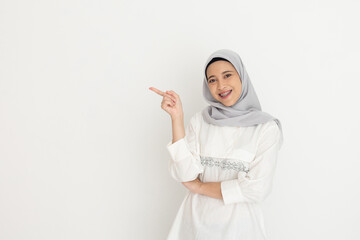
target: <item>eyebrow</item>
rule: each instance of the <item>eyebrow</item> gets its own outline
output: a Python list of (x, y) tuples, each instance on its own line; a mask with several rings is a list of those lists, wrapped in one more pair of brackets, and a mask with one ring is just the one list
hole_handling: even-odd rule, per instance
[[(229, 72), (234, 72), (229, 70), (227, 71), (222, 72), (222, 74)], [(212, 77), (216, 75), (212, 75), (209, 77), (208, 77), (207, 81), (208, 80)]]

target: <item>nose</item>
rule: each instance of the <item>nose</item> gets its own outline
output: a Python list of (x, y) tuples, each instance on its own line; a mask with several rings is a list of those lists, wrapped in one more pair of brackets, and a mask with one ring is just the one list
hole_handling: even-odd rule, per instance
[(218, 80), (218, 85), (217, 86), (218, 90), (222, 90), (224, 88), (224, 84), (222, 80)]

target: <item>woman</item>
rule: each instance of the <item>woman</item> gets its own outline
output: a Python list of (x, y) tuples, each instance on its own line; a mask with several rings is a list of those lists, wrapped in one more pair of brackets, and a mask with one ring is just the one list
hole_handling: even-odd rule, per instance
[(228, 49), (221, 49), (210, 55), (206, 62), (204, 70), (203, 95), (210, 105), (195, 114), (190, 120), (188, 127), (184, 130), (183, 111), (179, 95), (172, 91), (163, 92), (155, 88), (149, 88), (164, 97), (161, 106), (171, 116), (173, 137), (172, 141), (167, 144), (167, 148), (170, 154), (169, 170), (172, 177), (190, 190), (181, 205), (168, 236), (168, 240), (226, 240), (230, 239), (253, 240), (267, 239), (261, 207), (261, 203), (271, 192), (273, 176), (275, 172), (277, 157), (283, 141), (282, 128), (279, 120), (261, 110), (261, 106), (241, 59), (237, 53)]

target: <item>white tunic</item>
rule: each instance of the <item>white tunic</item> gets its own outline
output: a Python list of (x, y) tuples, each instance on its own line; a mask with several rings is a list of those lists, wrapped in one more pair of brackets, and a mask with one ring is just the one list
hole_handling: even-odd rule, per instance
[(172, 144), (172, 140), (166, 145), (170, 154), (169, 169), (171, 176), (178, 182), (184, 182), (196, 179), (200, 175), (201, 182), (221, 182), (221, 191), (223, 199), (217, 199), (204, 195), (188, 192), (181, 205), (168, 235), (168, 240), (260, 240), (267, 239), (262, 212), (261, 204), (271, 191), (273, 176), (275, 172), (281, 134), (280, 130), (275, 121), (270, 121), (266, 123), (248, 127), (234, 127), (213, 125), (204, 121), (200, 110), (191, 119), (185, 130), (185, 137)]

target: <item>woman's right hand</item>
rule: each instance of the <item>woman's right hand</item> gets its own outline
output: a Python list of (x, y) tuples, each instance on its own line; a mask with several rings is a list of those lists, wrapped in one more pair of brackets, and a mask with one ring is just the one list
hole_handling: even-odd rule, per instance
[(148, 88), (153, 91), (163, 97), (161, 104), (161, 108), (170, 114), (171, 118), (174, 119), (181, 117), (182, 118), (183, 117), (183, 113), (182, 104), (179, 95), (175, 93), (175, 92), (171, 90), (169, 91), (163, 92), (153, 87)]

